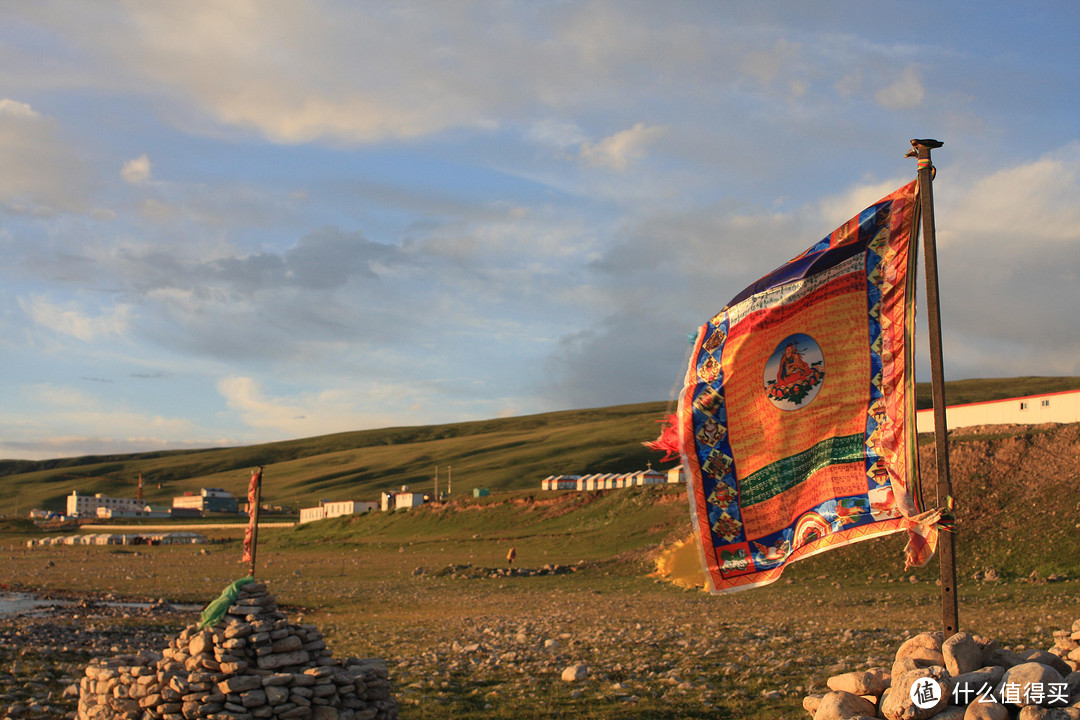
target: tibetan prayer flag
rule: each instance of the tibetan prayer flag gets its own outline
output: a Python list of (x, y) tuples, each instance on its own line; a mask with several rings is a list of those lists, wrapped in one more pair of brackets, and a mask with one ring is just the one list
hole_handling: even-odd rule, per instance
[(699, 330), (672, 429), (686, 474), (695, 530), (701, 541), (707, 586), (715, 594), (771, 584), (787, 564), (832, 548), (889, 533), (909, 531), (908, 565), (923, 565), (933, 553), (937, 538), (933, 513), (924, 513), (919, 500), (914, 406), (913, 355), (916, 208), (917, 180), (875, 203), (816, 244), (737, 295)]
[(248, 508), (249, 522), (243, 540), (243, 555), (240, 562), (252, 563), (254, 555), (254, 546), (257, 528), (258, 516), (258, 507), (260, 502), (262, 473), (261, 467), (252, 471), (248, 493)]

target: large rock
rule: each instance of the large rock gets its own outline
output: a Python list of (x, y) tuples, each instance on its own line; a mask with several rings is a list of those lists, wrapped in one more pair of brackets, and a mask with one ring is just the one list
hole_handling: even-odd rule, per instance
[(924, 632), (916, 635), (903, 642), (897, 650), (895, 656), (896, 659), (911, 656), (915, 656), (925, 651), (938, 652), (940, 654), (943, 642), (943, 637), (941, 632)]
[(913, 670), (934, 667), (945, 667), (945, 660), (941, 651), (942, 645), (942, 632), (930, 632), (918, 634), (904, 642), (895, 653), (895, 659), (890, 674), (894, 680)]
[(1075, 720), (1080, 718), (1080, 708), (1045, 708), (1031, 705), (1023, 707), (1017, 716), (1017, 720)]
[(1063, 685), (1064, 681), (1060, 674), (1049, 666), (1033, 662), (1019, 664), (1010, 668), (1004, 674), (995, 691), (995, 696), (1002, 704), (1023, 707), (1028, 705), (1047, 706), (1052, 704), (1065, 705), (1059, 701), (1051, 702), (1054, 698), (1050, 691), (1050, 684)]
[(827, 686), (834, 691), (841, 691), (860, 696), (868, 695), (878, 697), (888, 688), (891, 682), (891, 676), (885, 668), (875, 667), (864, 671), (848, 673), (831, 677), (827, 681)]
[(995, 690), (1005, 673), (1005, 669), (999, 666), (989, 666), (952, 677), (953, 692), (952, 702), (959, 705), (967, 705), (982, 699), (984, 703), (995, 698)]
[(296, 650), (291, 652), (279, 653), (275, 653), (259, 656), (257, 660), (257, 666), (261, 669), (272, 670), (292, 666), (298, 666), (306, 663), (310, 660), (310, 656), (308, 652), (304, 650)]
[(218, 688), (222, 693), (229, 694), (236, 694), (262, 687), (262, 678), (255, 675), (240, 675), (228, 678), (218, 683)]
[(952, 676), (961, 675), (983, 667), (983, 653), (973, 636), (965, 632), (958, 632), (943, 642), (941, 651), (943, 656), (946, 668)]
[(875, 708), (873, 703), (858, 695), (843, 691), (834, 691), (824, 695), (818, 704), (813, 716), (813, 720), (844, 720), (860, 716), (874, 716)]
[(1033, 649), (1020, 654), (1021, 657), (1027, 662), (1035, 662), (1050, 666), (1063, 676), (1067, 675), (1071, 672), (1071, 668), (1066, 661), (1059, 656), (1047, 651)]
[(984, 661), (986, 665), (994, 665), (1003, 667), (1007, 669), (1023, 663), (1024, 659), (1014, 652), (1003, 648), (998, 647), (990, 650), (984, 653)]
[(944, 710), (932, 716), (931, 720), (964, 720), (966, 712), (965, 708), (953, 706), (949, 706)]
[[(894, 678), (889, 694), (882, 703), (881, 712), (887, 720), (926, 720), (945, 710), (951, 698), (951, 681), (945, 668), (936, 666), (909, 671), (899, 678)], [(922, 678), (931, 678), (938, 686), (938, 699), (936, 703), (926, 708), (917, 707), (911, 697), (911, 687)]]
[(568, 682), (576, 682), (585, 680), (588, 675), (588, 669), (586, 663), (577, 663), (566, 668), (562, 671), (561, 680)]
[(1010, 720), (1010, 715), (1009, 710), (1005, 706), (995, 702), (982, 702), (976, 701), (967, 706), (964, 716), (964, 720)]

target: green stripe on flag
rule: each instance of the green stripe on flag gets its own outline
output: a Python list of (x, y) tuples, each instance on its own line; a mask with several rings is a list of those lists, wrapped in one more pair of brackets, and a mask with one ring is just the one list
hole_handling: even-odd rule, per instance
[(864, 462), (864, 434), (834, 437), (825, 439), (803, 452), (784, 458), (761, 469), (739, 482), (741, 505), (747, 507), (770, 499), (793, 488), (819, 470), (830, 465)]

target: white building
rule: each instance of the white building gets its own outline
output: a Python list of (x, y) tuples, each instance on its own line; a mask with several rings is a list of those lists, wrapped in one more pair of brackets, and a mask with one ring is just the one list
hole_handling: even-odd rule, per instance
[(409, 491), (408, 486), (403, 486), (402, 490), (397, 492), (391, 491), (382, 493), (380, 507), (381, 511), (395, 510), (405, 508), (410, 508), (420, 506), (430, 499), (430, 495), (423, 493)]
[(321, 501), (319, 506), (311, 508), (301, 508), (300, 513), (300, 524), (337, 517), (365, 513), (379, 508), (379, 503), (364, 501)]
[(541, 481), (541, 486), (542, 490), (573, 490), (577, 489), (577, 482), (580, 476), (574, 475), (551, 475)]
[[(946, 423), (949, 429), (977, 425), (1010, 424), (1069, 423), (1080, 422), (1080, 389), (1055, 393), (956, 405), (946, 406)], [(920, 433), (935, 432), (933, 409), (917, 411), (917, 428)]]
[(96, 516), (99, 508), (103, 508), (107, 510), (121, 512), (138, 512), (146, 509), (146, 504), (131, 498), (115, 498), (106, 496), (102, 494), (88, 495), (80, 494), (76, 491), (72, 491), (71, 495), (67, 497), (67, 516)]
[(191, 492), (172, 498), (172, 508), (195, 510), (202, 512), (224, 512), (233, 513), (238, 512), (237, 502), (230, 492), (219, 488), (201, 488), (198, 493)]
[(419, 506), (425, 503), (426, 497), (424, 493), (408, 492), (403, 492), (395, 494), (395, 509), (410, 508)]
[(667, 484), (683, 484), (685, 481), (685, 477), (682, 465), (680, 464), (667, 470)]
[(96, 508), (96, 518), (101, 519), (134, 518), (157, 518), (161, 519), (170, 517), (169, 512), (161, 510), (154, 510), (149, 506), (145, 506), (141, 509), (132, 510), (103, 507)]
[(663, 484), (668, 481), (667, 476), (664, 472), (655, 470), (650, 467), (646, 470), (628, 473), (612, 473), (590, 474), (581, 476), (573, 475), (567, 475), (549, 476), (541, 481), (541, 490), (566, 490), (593, 491), (628, 488), (659, 484)]

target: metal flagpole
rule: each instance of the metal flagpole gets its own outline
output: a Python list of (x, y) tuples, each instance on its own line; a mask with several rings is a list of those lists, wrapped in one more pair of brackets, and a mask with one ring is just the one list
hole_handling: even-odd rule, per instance
[[(920, 205), (922, 219), (927, 292), (927, 305), (937, 466), (936, 502), (938, 507), (946, 507), (952, 494), (950, 477), (941, 332), (935, 222), (932, 183), (935, 172), (931, 160), (931, 150), (943, 146), (942, 142), (930, 139), (912, 139), (913, 150), (908, 154), (917, 157)], [(956, 595), (956, 574), (953, 533), (941, 532), (938, 539), (938, 548), (940, 568), (943, 631), (946, 638), (958, 632), (958, 603)]]

